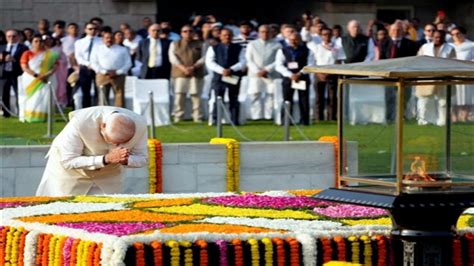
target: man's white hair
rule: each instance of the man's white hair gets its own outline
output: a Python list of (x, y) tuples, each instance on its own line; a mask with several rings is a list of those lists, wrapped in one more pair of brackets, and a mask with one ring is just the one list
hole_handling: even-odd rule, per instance
[(135, 123), (132, 118), (131, 118), (125, 114), (121, 113), (112, 113), (104, 120), (105, 126), (104, 132), (109, 140), (119, 144), (128, 142), (135, 135), (136, 127)]

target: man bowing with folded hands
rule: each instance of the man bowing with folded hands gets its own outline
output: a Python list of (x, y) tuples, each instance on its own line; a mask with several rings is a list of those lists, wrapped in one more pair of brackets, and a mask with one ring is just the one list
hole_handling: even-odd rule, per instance
[(54, 140), (48, 153), (48, 161), (40, 184), (36, 196), (52, 196), (110, 194), (121, 192), (122, 176), (124, 167), (139, 168), (147, 165), (147, 131), (146, 122), (143, 117), (131, 111), (122, 108), (101, 106), (86, 108), (70, 113), (70, 121)]

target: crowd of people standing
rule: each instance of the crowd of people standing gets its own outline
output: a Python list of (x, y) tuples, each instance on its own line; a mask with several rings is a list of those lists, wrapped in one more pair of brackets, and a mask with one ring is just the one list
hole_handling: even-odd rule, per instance
[[(64, 106), (73, 105), (75, 93), (82, 95), (80, 103), (76, 101), (74, 108), (82, 108), (103, 104), (107, 101), (110, 90), (114, 92), (116, 106), (125, 107), (125, 79), (128, 74), (144, 79), (167, 79), (171, 81), (174, 97), (173, 117), (176, 123), (185, 118), (185, 99), (189, 94), (192, 104), (192, 120), (200, 123), (203, 119), (201, 98), (206, 76), (211, 75), (211, 88), (215, 96), (223, 96), (228, 93), (230, 118), (234, 124), (239, 125), (240, 106), (238, 98), (244, 76), (250, 107), (251, 119), (271, 119), (280, 113), (275, 113), (273, 106), (275, 89), (282, 89), (283, 100), (292, 102), (294, 94), (298, 94), (301, 125), (310, 125), (310, 90), (315, 89), (314, 120), (336, 120), (336, 76), (319, 74), (314, 76), (302, 72), (304, 66), (362, 62), (421, 55), (474, 61), (474, 43), (466, 39), (466, 29), (449, 21), (443, 11), (439, 11), (434, 21), (421, 26), (418, 19), (398, 20), (390, 24), (374, 20), (369, 21), (366, 29), (358, 20), (350, 20), (344, 30), (341, 25), (329, 25), (319, 17), (307, 12), (303, 14), (297, 24), (260, 24), (255, 20), (243, 21), (239, 24), (219, 22), (215, 16), (193, 16), (187, 24), (181, 27), (179, 33), (174, 32), (169, 21), (154, 22), (149, 17), (143, 18), (143, 27), (135, 30), (128, 23), (122, 23), (116, 31), (105, 25), (101, 18), (95, 17), (81, 27), (73, 22), (55, 21), (51, 32), (48, 19), (40, 19), (36, 28), (10, 29), (0, 32), (0, 72), (3, 90), (2, 99), (3, 117), (10, 117), (13, 105), (18, 111), (18, 104), (9, 102), (12, 89), (18, 97), (18, 85), (27, 96), (21, 104), (20, 120), (29, 122), (46, 120), (46, 88), (48, 84), (54, 87), (59, 103)], [(420, 126), (430, 123), (441, 125), (446, 106), (446, 99), (439, 91), (414, 88), (417, 99), (417, 119)], [(453, 121), (466, 121), (473, 115), (474, 93), (472, 86), (458, 85), (453, 101), (454, 111)], [(394, 120), (395, 91), (387, 89), (385, 97), (387, 106), (387, 121)], [(214, 112), (211, 124), (216, 120)]]

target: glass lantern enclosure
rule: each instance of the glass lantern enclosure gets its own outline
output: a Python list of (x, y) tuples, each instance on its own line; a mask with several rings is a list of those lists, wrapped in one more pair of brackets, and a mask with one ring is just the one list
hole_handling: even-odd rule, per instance
[(339, 141), (338, 158), (339, 176), (337, 182), (338, 188), (344, 189), (393, 195), (440, 192), (474, 192), (474, 62), (463, 61), (423, 56), (411, 57), (343, 65), (307, 67), (306, 72), (321, 73), (339, 75), (338, 90), (338, 135)]
[(467, 108), (459, 107), (455, 91), (462, 87), (461, 93), (474, 96), (474, 85), (469, 85), (469, 80), (411, 80), (395, 81), (365, 78), (348, 78), (339, 80), (339, 97), (340, 101), (339, 112), (339, 157), (340, 172), (339, 187), (344, 188), (391, 194), (408, 193), (423, 193), (436, 190), (449, 191), (463, 191), (474, 188), (474, 124), (472, 114), (467, 114), (466, 121), (459, 121), (458, 115)]

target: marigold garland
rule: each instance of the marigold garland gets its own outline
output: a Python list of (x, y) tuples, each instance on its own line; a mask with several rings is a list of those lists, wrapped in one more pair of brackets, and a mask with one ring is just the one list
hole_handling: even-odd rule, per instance
[(243, 254), (243, 250), (242, 243), (240, 239), (233, 239), (231, 242), (234, 247), (234, 249), (235, 255), (234, 253), (235, 261), (235, 266), (243, 266), (244, 264)]
[(70, 264), (71, 266), (76, 265), (77, 261), (77, 259), (78, 247), (81, 241), (78, 239), (74, 239), (74, 240), (71, 247), (71, 251)]
[(279, 266), (284, 266), (285, 264), (285, 255), (284, 242), (282, 239), (278, 238), (274, 238), (273, 237), (272, 242), (276, 247), (277, 258), (277, 262), (276, 265)]
[(225, 240), (219, 240), (215, 242), (219, 248), (219, 258), (220, 258), (219, 262), (221, 266), (223, 266), (228, 265), (227, 250), (227, 244)]
[(177, 241), (173, 240), (167, 240), (165, 244), (171, 249), (170, 253), (171, 257), (170, 262), (171, 266), (179, 266), (180, 264), (180, 251), (179, 244)]
[(204, 240), (197, 240), (195, 243), (196, 246), (200, 248), (200, 253), (199, 251), (200, 256), (199, 260), (200, 262), (200, 266), (207, 266), (209, 261), (207, 248), (208, 246), (207, 242)]
[(259, 266), (260, 259), (259, 246), (258, 241), (255, 239), (250, 239), (247, 241), (250, 246), (251, 254), (251, 262), (253, 266)]
[(452, 260), (453, 266), (461, 266), (463, 265), (462, 256), (462, 250), (461, 243), (460, 239), (455, 239), (453, 240), (452, 249), (453, 247), (452, 256)]
[(36, 249), (36, 261), (35, 259), (36, 265), (41, 265), (42, 254), (43, 248), (43, 242), (45, 235), (41, 234), (38, 237), (38, 239)]
[(361, 236), (360, 239), (364, 244), (364, 265), (368, 265), (371, 266), (372, 264), (372, 250), (371, 241), (370, 237), (363, 235), (365, 236)]
[(133, 246), (135, 249), (136, 253), (135, 262), (137, 266), (144, 266), (146, 263), (145, 258), (145, 254), (144, 247), (143, 243), (139, 242), (135, 242), (133, 245)]
[(193, 266), (193, 256), (192, 243), (188, 241), (180, 241), (179, 244), (182, 247), (184, 247), (184, 265), (187, 266)]
[(470, 233), (466, 233), (464, 237), (465, 237), (467, 244), (467, 254), (469, 254), (468, 263), (468, 265), (474, 265), (474, 234)]
[(323, 255), (323, 263), (326, 263), (331, 261), (332, 259), (332, 253), (331, 240), (327, 238), (321, 238), (320, 240), (322, 245)]
[(162, 146), (160, 141), (156, 139), (148, 139), (149, 165), (149, 193), (163, 193), (163, 176), (162, 165), (163, 155)]
[[(94, 259), (93, 264), (94, 266), (98, 266), (101, 265), (101, 257), (102, 243), (99, 243), (96, 248), (94, 252)], [(159, 264), (154, 264), (157, 265), (161, 265)]]
[(360, 253), (360, 245), (359, 240), (357, 236), (350, 236), (348, 239), (351, 244), (351, 252), (352, 256), (351, 259), (352, 263), (360, 263), (360, 257), (359, 259)]
[(19, 252), (18, 265), (24, 265), (24, 253), (26, 238), (26, 236), (29, 232), (25, 230), (24, 230), (21, 235), (20, 239), (19, 248)]
[(5, 254), (6, 246), (7, 234), (9, 230), (9, 227), (4, 227), (1, 229), (0, 238), (0, 265), (4, 265), (5, 263)]
[(154, 241), (152, 243), (151, 241), (151, 246), (153, 249), (153, 251), (154, 265), (161, 266), (163, 263), (162, 245), (161, 242), (155, 241)]
[(265, 250), (264, 257), (265, 255), (265, 265), (268, 266), (273, 266), (273, 253), (274, 255), (272, 240), (268, 238), (264, 238), (260, 241), (264, 244)]
[(235, 192), (240, 190), (240, 153), (239, 142), (234, 139), (228, 138), (214, 138), (210, 140), (210, 144), (225, 144), (227, 149), (227, 158), (226, 177), (227, 191), (231, 191)]
[(13, 235), (15, 231), (15, 228), (11, 227), (7, 233), (6, 238), (5, 258), (4, 260), (6, 264), (11, 262), (12, 253), (13, 243)]
[(292, 238), (286, 238), (286, 240), (288, 243), (290, 247), (290, 265), (293, 266), (299, 266), (300, 264), (300, 263), (299, 242), (296, 239)]
[(385, 237), (379, 235), (375, 238), (377, 242), (378, 258), (377, 265), (380, 266), (385, 266), (387, 261), (387, 245)]
[(337, 248), (337, 259), (340, 261), (346, 261), (346, 245), (345, 240), (344, 238), (340, 236), (336, 236), (333, 240), (335, 241)]

